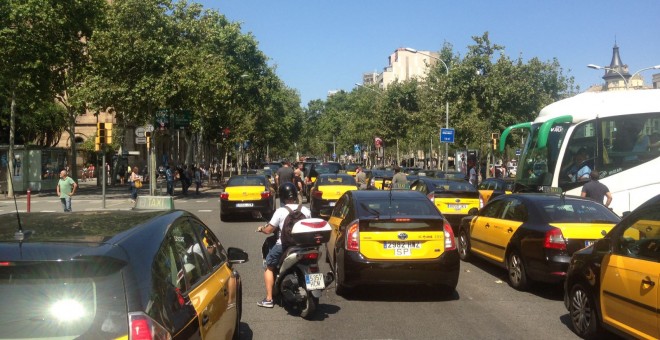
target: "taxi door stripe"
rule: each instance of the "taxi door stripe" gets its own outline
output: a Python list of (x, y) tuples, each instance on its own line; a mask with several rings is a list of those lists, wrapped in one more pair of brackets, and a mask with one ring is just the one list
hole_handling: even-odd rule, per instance
[(471, 238), (471, 240), (479, 242), (483, 244), (487, 245), (501, 249), (505, 249), (506, 248), (499, 245), (484, 241), (480, 239), (476, 238)]
[(660, 313), (660, 312), (657, 308), (639, 302), (625, 297), (611, 292), (604, 289), (603, 294), (604, 294), (617, 299), (621, 300), (625, 302), (636, 306), (657, 314), (658, 313)]

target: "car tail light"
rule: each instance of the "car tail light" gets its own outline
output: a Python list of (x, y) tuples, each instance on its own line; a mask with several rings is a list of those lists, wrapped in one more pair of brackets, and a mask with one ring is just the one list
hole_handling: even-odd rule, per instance
[(311, 228), (322, 228), (328, 223), (324, 220), (320, 221), (300, 221), (301, 225)]
[(349, 251), (359, 251), (359, 223), (356, 221), (347, 228), (346, 241), (346, 250)]
[(432, 192), (428, 194), (427, 197), (431, 202), (434, 202), (434, 193)]
[(269, 191), (265, 191), (261, 193), (261, 199), (269, 199), (271, 196), (271, 192)]
[(130, 333), (129, 340), (134, 340), (171, 339), (171, 335), (167, 331), (167, 330), (142, 312), (130, 312), (128, 316)]
[(308, 253), (304, 254), (301, 256), (303, 260), (318, 260), (319, 254), (318, 252), (310, 252), (312, 253)]
[(315, 198), (321, 199), (323, 194), (323, 193), (324, 192), (315, 190), (314, 192), (313, 190), (312, 196)]
[(446, 220), (444, 223), (444, 241), (445, 251), (451, 250), (455, 250), (456, 248), (456, 244), (452, 227), (451, 226)]
[(479, 195), (479, 209), (483, 208), (484, 204), (484, 199), (482, 194), (480, 192)]
[(565, 250), (567, 249), (566, 240), (563, 235), (561, 230), (557, 228), (553, 228), (547, 232), (546, 231), (544, 243), (544, 248), (552, 249)]
[(223, 200), (228, 200), (229, 196), (229, 193), (225, 192), (222, 192), (220, 195), (220, 199)]

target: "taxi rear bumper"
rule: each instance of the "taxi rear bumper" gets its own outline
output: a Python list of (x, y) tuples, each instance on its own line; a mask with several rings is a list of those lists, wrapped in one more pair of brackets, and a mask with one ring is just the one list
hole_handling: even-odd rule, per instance
[(366, 258), (358, 252), (342, 252), (338, 260), (344, 262), (343, 283), (347, 288), (365, 284), (414, 284), (441, 285), (453, 289), (457, 286), (460, 269), (460, 261), (457, 249), (442, 253), (440, 257), (430, 260), (372, 260)]
[(246, 213), (254, 211), (268, 212), (272, 209), (270, 200), (241, 201), (227, 201), (221, 200), (220, 205), (222, 214), (241, 213)]

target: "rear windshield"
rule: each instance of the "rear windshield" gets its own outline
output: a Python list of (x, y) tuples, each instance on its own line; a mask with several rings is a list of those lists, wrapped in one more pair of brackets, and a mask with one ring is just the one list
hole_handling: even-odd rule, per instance
[(23, 338), (64, 339), (84, 338), (89, 339), (107, 339), (126, 336), (128, 331), (126, 299), (122, 281), (120, 266), (111, 263), (97, 262), (74, 263), (70, 262), (43, 262), (34, 264), (11, 264), (7, 266), (0, 266), (0, 295), (2, 299), (3, 309), (0, 313), (0, 338), (13, 339)]
[(263, 177), (233, 177), (228, 180), (227, 186), (265, 186), (266, 184), (266, 179)]
[(420, 231), (443, 231), (443, 220), (438, 219), (420, 220), (417, 219), (413, 220), (402, 218), (403, 219), (389, 220), (365, 220), (360, 222), (360, 231), (386, 231), (397, 230)]
[(358, 203), (358, 215), (361, 217), (377, 217), (400, 216), (440, 216), (440, 214), (432, 203), (427, 199), (408, 199), (404, 200), (400, 199), (395, 200), (383, 199), (374, 199)]
[(314, 169), (318, 174), (331, 173), (338, 173), (341, 169), (341, 168), (340, 164), (337, 164), (331, 163), (329, 164), (317, 164), (314, 168)]
[(319, 177), (319, 185), (356, 185), (356, 181), (355, 181), (354, 177), (353, 177), (349, 175), (339, 175), (335, 176), (323, 176)]
[(604, 206), (595, 202), (583, 201), (567, 201), (547, 201), (543, 203), (542, 207), (545, 212), (550, 223), (554, 222), (573, 223), (617, 223), (621, 220), (618, 216)]
[(471, 184), (467, 182), (449, 181), (434, 181), (434, 191), (456, 191), (473, 192), (477, 191), (475, 187)]

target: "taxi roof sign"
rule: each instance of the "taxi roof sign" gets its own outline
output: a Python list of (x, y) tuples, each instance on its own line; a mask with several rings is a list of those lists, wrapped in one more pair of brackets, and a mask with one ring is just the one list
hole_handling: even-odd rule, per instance
[(173, 197), (165, 196), (138, 196), (134, 209), (135, 210), (174, 210), (174, 206)]

